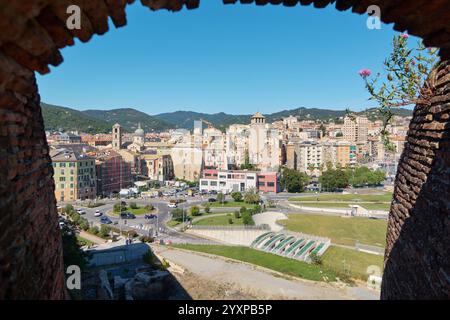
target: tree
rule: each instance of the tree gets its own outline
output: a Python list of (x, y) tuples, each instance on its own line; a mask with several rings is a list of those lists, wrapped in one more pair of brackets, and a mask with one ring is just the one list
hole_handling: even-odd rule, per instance
[(225, 197), (223, 193), (219, 192), (217, 195), (216, 200), (221, 203), (223, 203), (225, 199)]
[(240, 209), (240, 213), (242, 214), (247, 211), (247, 208), (244, 206), (243, 205)]
[(245, 193), (244, 197), (244, 201), (247, 203), (252, 204), (256, 204), (260, 202), (260, 197), (255, 188), (249, 188)]
[(198, 206), (193, 206), (190, 208), (190, 212), (191, 216), (197, 216), (201, 215), (200, 210)]
[(234, 201), (238, 202), (242, 201), (243, 197), (241, 192), (233, 192), (232, 194), (231, 192), (231, 197), (232, 197)]
[(250, 163), (249, 152), (247, 148), (245, 151), (244, 162), (245, 163), (240, 166), (241, 171), (242, 170), (257, 170), (257, 167), (253, 164)]
[(242, 221), (244, 225), (254, 225), (254, 222), (251, 214), (248, 211), (242, 214)]
[(280, 180), (280, 184), (289, 192), (300, 192), (304, 191), (305, 187), (309, 182), (309, 178), (306, 173), (300, 172), (296, 170), (292, 169), (285, 168), (282, 173), (281, 179)]
[(183, 216), (184, 214), (183, 209), (179, 208), (175, 208), (177, 209), (172, 210), (171, 215), (172, 213), (172, 219), (177, 221), (181, 221), (183, 220)]
[(74, 212), (74, 208), (71, 204), (67, 204), (64, 209), (64, 212), (67, 214), (72, 214), (70, 213)]
[(396, 147), (389, 141), (389, 134), (386, 129), (393, 116), (392, 108), (419, 104), (425, 106), (430, 106), (435, 90), (434, 84), (436, 72), (437, 50), (433, 48), (426, 48), (421, 41), (416, 48), (410, 49), (408, 43), (409, 34), (403, 34), (393, 37), (392, 47), (392, 51), (388, 58), (384, 61), (383, 74), (379, 73), (373, 78), (370, 78), (372, 72), (366, 68), (359, 71), (359, 75), (363, 78), (366, 88), (370, 95), (369, 99), (376, 101), (379, 105), (378, 110), (382, 117), (383, 125), (381, 132), (381, 139), (386, 149), (392, 151)]
[(126, 210), (126, 206), (123, 206), (121, 202), (116, 202), (118, 203), (115, 203), (113, 207), (113, 211), (114, 213), (118, 213), (122, 211), (125, 211)]
[(319, 182), (324, 190), (329, 190), (333, 191), (337, 189), (345, 188), (349, 183), (349, 179), (347, 174), (344, 170), (340, 169), (332, 169), (330, 170), (324, 171), (320, 177), (319, 178)]

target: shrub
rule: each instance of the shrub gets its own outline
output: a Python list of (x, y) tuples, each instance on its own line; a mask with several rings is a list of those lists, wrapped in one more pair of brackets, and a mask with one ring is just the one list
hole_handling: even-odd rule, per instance
[(138, 207), (136, 203), (134, 202), (130, 202), (129, 207), (132, 209), (138, 209)]
[(231, 192), (231, 197), (232, 197), (234, 201), (238, 202), (242, 201), (243, 197), (241, 192), (233, 192), (232, 194)]
[(161, 270), (165, 270), (170, 267), (170, 266), (169, 262), (165, 259), (163, 258), (161, 265)]
[(247, 190), (244, 196), (244, 201), (247, 203), (252, 204), (256, 204), (260, 201), (260, 197), (256, 190), (257, 189), (251, 188)]
[(246, 212), (242, 214), (242, 221), (244, 225), (254, 225), (254, 222), (252, 217), (250, 213), (248, 212)]
[(145, 207), (146, 210), (150, 211), (154, 210), (154, 206), (151, 204), (147, 204)]
[(262, 208), (261, 205), (256, 205), (253, 207), (254, 213), (260, 213), (262, 212)]
[(111, 229), (110, 227), (105, 225), (101, 225), (99, 233), (100, 237), (104, 238), (108, 238), (110, 233)]
[(210, 205), (208, 204), (206, 204), (204, 208), (204, 212), (207, 213), (211, 212), (210, 211)]
[(240, 208), (240, 213), (242, 214), (246, 212), (247, 212), (247, 208), (243, 206), (243, 207)]
[(88, 229), (89, 234), (90, 233), (96, 235), (99, 233), (99, 228), (96, 226), (94, 226)]
[(120, 212), (122, 207), (121, 204), (122, 203), (115, 203), (113, 207), (113, 212), (116, 213)]
[(152, 243), (154, 242), (154, 238), (149, 236), (139, 236), (138, 240), (139, 239), (142, 242), (148, 243)]
[(216, 200), (218, 202), (223, 203), (225, 199), (225, 197), (223, 193), (219, 192), (217, 195)]
[(74, 209), (72, 205), (71, 204), (67, 204), (64, 209), (64, 212), (70, 215), (70, 213), (74, 212)]
[(130, 231), (126, 231), (125, 234), (129, 237), (134, 238), (138, 236), (138, 233), (137, 232), (133, 230), (128, 230)]
[(197, 216), (201, 215), (200, 212), (200, 210), (198, 206), (192, 206), (190, 209), (190, 214), (193, 216)]
[(233, 224), (233, 220), (230, 216), (230, 218), (228, 218), (228, 222), (229, 224)]
[(79, 222), (79, 227), (83, 230), (85, 231), (89, 229), (89, 225), (88, 221), (84, 218), (81, 218)]
[(311, 260), (312, 263), (316, 265), (321, 265), (322, 263), (322, 258), (318, 255), (315, 253), (310, 253), (309, 256)]

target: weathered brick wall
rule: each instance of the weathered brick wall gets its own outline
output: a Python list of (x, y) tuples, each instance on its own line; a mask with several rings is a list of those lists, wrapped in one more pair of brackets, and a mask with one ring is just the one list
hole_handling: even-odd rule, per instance
[(54, 195), (53, 173), (47, 146), (34, 73), (23, 68), (0, 53), (0, 214), (0, 299), (12, 298), (17, 299), (55, 299), (64, 297), (64, 282), (62, 252)]
[(393, 201), (389, 217), (384, 273), (382, 287), (382, 299), (413, 299), (417, 298), (428, 299), (437, 298), (450, 299), (450, 120), (450, 61), (440, 63), (434, 82), (436, 95), (432, 99), (432, 106), (415, 106), (414, 115), (410, 125), (406, 144), (400, 161), (396, 178)]

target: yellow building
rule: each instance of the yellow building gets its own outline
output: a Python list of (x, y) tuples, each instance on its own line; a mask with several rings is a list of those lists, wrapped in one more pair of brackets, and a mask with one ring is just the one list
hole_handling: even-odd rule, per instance
[(66, 201), (93, 199), (96, 197), (96, 180), (95, 159), (84, 154), (73, 150), (63, 148), (65, 149), (55, 149), (50, 151), (50, 155), (52, 159), (54, 174), (53, 176), (55, 184), (55, 196), (58, 201)]

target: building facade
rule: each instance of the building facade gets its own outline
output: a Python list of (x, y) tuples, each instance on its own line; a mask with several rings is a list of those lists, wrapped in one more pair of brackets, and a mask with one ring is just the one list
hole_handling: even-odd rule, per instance
[(66, 201), (92, 199), (96, 198), (97, 190), (97, 180), (95, 166), (95, 158), (86, 155), (69, 149), (55, 149), (50, 151), (50, 155), (52, 159), (52, 163), (54, 171), (55, 195), (57, 201)]

